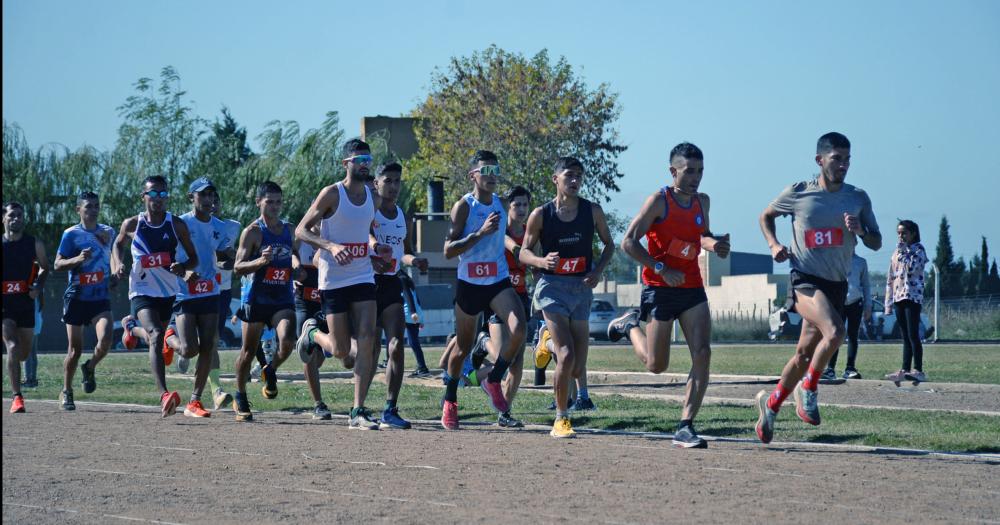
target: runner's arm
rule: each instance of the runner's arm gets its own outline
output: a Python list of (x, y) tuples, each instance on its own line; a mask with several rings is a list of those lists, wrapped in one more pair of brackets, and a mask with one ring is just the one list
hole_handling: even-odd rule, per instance
[(426, 272), (428, 267), (428, 259), (421, 257), (415, 257), (411, 239), (409, 226), (410, 222), (406, 220), (407, 230), (404, 236), (404, 254), (402, 258), (402, 264), (410, 266), (417, 267), (419, 271)]
[(543, 207), (539, 207), (531, 212), (526, 223), (525, 232), (521, 248), (518, 254), (518, 258), (521, 263), (532, 268), (554, 270), (558, 264), (558, 253), (546, 254), (543, 258), (534, 253), (534, 249), (540, 238), (543, 221), (542, 215), (543, 211)]
[(112, 274), (119, 278), (124, 278), (126, 269), (123, 254), (127, 253), (128, 248), (128, 244), (136, 228), (137, 220), (135, 215), (124, 220), (116, 238), (112, 249), (111, 268)]
[(36, 261), (39, 267), (39, 271), (32, 285), (36, 297), (44, 286), (50, 270), (50, 267), (46, 252), (45, 247), (41, 240), (35, 238), (35, 251)]
[(665, 203), (661, 195), (658, 191), (646, 199), (638, 215), (631, 220), (621, 244), (621, 248), (632, 258), (642, 265), (654, 270), (658, 261), (649, 254), (648, 249), (641, 244), (641, 239), (649, 230), (653, 223), (661, 218), (665, 212)]
[(307, 243), (319, 250), (332, 251), (336, 244), (321, 237), (317, 228), (324, 217), (335, 212), (339, 203), (339, 194), (334, 184), (323, 189), (310, 206), (296, 228), (294, 234), (295, 238)]
[[(174, 263), (184, 270), (182, 278), (186, 281), (196, 280), (199, 276), (196, 270), (198, 266), (198, 255), (190, 237), (190, 232), (186, 224), (182, 219), (173, 223), (178, 240), (188, 256), (188, 260), (183, 263)], [(171, 264), (171, 272), (174, 272), (174, 266)]]
[(771, 251), (773, 259), (777, 262), (783, 262), (789, 259), (790, 255), (788, 249), (779, 242), (776, 235), (776, 228), (775, 219), (783, 214), (779, 212), (769, 205), (760, 215), (759, 222), (762, 233)]
[(602, 275), (608, 264), (610, 263), (615, 251), (615, 245), (604, 213), (602, 207), (594, 202), (592, 209), (596, 232), (603, 245), (601, 255), (592, 272), (598, 276)]
[(704, 232), (701, 238), (701, 245), (702, 249), (716, 253), (721, 258), (726, 258), (730, 251), (729, 233), (721, 236), (716, 236), (711, 233), (710, 222), (710, 197), (706, 194), (699, 194), (698, 197), (700, 201), (703, 213), (704, 227)]
[(448, 259), (453, 258), (465, 252), (474, 246), (483, 236), (482, 229), (471, 233), (462, 239), (461, 235), (465, 228), (469, 213), (469, 207), (464, 199), (457, 202), (452, 208), (450, 216), (451, 220), (451, 226), (444, 247), (444, 256)]
[(262, 255), (255, 258), (251, 259), (251, 255), (260, 251), (259, 249), (262, 238), (262, 233), (258, 224), (255, 222), (242, 231), (236, 256), (236, 261), (234, 267), (234, 273), (239, 276), (251, 274), (268, 264), (269, 261)]

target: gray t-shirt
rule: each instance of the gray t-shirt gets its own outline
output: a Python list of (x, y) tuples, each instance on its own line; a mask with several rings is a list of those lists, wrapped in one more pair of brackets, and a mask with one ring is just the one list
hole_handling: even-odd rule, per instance
[(793, 237), (791, 245), (791, 268), (800, 272), (831, 281), (846, 282), (851, 266), (851, 260), (857, 241), (856, 237), (846, 229), (844, 214), (849, 213), (859, 217), (863, 228), (870, 232), (880, 232), (867, 193), (845, 182), (839, 192), (828, 192), (819, 185), (818, 178), (807, 181), (799, 182), (787, 187), (769, 206), (782, 215), (791, 215)]

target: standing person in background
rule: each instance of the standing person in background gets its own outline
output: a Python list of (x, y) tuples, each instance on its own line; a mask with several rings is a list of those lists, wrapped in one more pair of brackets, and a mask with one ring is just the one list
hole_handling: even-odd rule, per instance
[(31, 350), (27, 358), (24, 362), (24, 379), (22, 382), (22, 387), (27, 388), (37, 388), (38, 384), (37, 379), (37, 365), (38, 359), (37, 355), (38, 337), (42, 331), (43, 321), (44, 297), (40, 294), (35, 301), (35, 326), (32, 331), (34, 335)]
[(412, 378), (425, 378), (431, 375), (426, 363), (422, 348), (419, 339), (419, 330), (423, 323), (423, 311), (412, 280), (405, 272), (401, 272), (400, 277), (402, 284), (402, 293), (407, 344), (413, 351), (417, 365), (414, 371), (408, 376)]
[[(869, 273), (866, 260), (855, 253), (852, 258), (851, 269), (848, 275), (848, 289), (845, 310), (848, 344), (848, 355), (847, 362), (843, 376), (844, 379), (859, 379), (863, 378), (856, 368), (856, 360), (858, 348), (858, 337), (862, 319), (866, 322), (870, 320), (872, 315), (872, 303)], [(834, 353), (822, 375), (822, 379), (836, 379), (836, 366), (839, 350)]]
[(921, 382), (927, 380), (923, 370), (923, 350), (919, 330), (925, 278), (924, 269), (928, 259), (924, 248), (920, 242), (919, 226), (911, 220), (901, 220), (897, 225), (898, 245), (892, 256), (888, 273), (885, 294), (885, 314), (889, 315), (894, 304), (903, 343), (903, 353), (902, 368), (897, 372), (886, 375), (886, 379), (897, 383), (902, 380)]

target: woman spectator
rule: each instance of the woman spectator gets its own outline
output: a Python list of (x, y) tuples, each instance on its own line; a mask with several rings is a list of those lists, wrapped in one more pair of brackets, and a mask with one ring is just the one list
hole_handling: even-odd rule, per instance
[(889, 315), (891, 307), (895, 306), (896, 318), (903, 340), (903, 355), (902, 368), (897, 372), (887, 375), (886, 379), (896, 382), (907, 380), (920, 382), (927, 380), (923, 367), (923, 350), (920, 338), (920, 315), (923, 301), (924, 279), (924, 269), (928, 259), (924, 248), (920, 242), (919, 226), (911, 220), (901, 220), (897, 227), (898, 245), (892, 256), (887, 277), (885, 297), (885, 313)]

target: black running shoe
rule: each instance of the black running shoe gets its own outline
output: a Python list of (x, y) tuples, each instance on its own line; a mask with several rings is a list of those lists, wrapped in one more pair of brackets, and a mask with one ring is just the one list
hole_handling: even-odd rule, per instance
[(698, 436), (692, 425), (686, 425), (675, 432), (672, 442), (674, 446), (682, 448), (707, 448), (707, 442)]
[(85, 393), (93, 393), (96, 389), (97, 385), (94, 370), (90, 365), (91, 361), (88, 360), (81, 364), (82, 383)]
[(275, 371), (272, 364), (269, 364), (261, 370), (261, 375), (265, 382), (265, 385), (262, 389), (263, 396), (267, 399), (275, 399), (278, 395), (277, 380)]
[(589, 397), (587, 398), (578, 398), (572, 405), (571, 409), (575, 411), (592, 411), (597, 409), (596, 405), (592, 401)]
[(245, 393), (236, 392), (233, 398), (233, 409), (236, 415), (236, 420), (241, 422), (248, 421), (252, 421), (253, 417), (250, 409), (251, 405), (247, 398)]
[(511, 416), (509, 412), (505, 412), (498, 415), (497, 426), (504, 428), (520, 428), (524, 426), (523, 422)]
[(628, 311), (620, 317), (614, 319), (608, 324), (607, 335), (611, 342), (616, 342), (627, 336), (631, 329), (639, 325), (639, 310), (633, 309)]
[(74, 396), (72, 390), (63, 390), (61, 394), (61, 408), (66, 411), (74, 411), (75, 409)]

